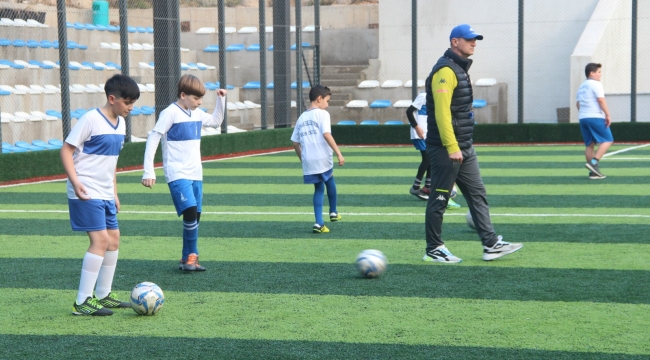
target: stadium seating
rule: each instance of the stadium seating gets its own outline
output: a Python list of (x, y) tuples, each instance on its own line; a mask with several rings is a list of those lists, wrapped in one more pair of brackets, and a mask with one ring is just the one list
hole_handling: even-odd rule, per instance
[(226, 52), (231, 52), (240, 51), (245, 49), (245, 45), (243, 44), (231, 44), (226, 48)]
[(360, 125), (378, 125), (380, 124), (379, 121), (375, 120), (364, 120), (362, 121), (361, 121)]
[(389, 120), (385, 122), (384, 125), (403, 125), (404, 123), (403, 121), (399, 120)]
[(486, 106), (488, 101), (480, 99), (475, 99), (472, 104), (473, 108), (482, 108)]
[(36, 69), (40, 67), (37, 65), (32, 64), (23, 60), (16, 60), (13, 62), (26, 68)]
[(13, 145), (7, 142), (2, 141), (2, 152), (5, 153), (17, 153), (28, 152), (29, 150), (24, 148), (20, 148)]
[(274, 82), (269, 82), (266, 87), (268, 89), (274, 89)]
[[(308, 48), (312, 45), (308, 42), (302, 42), (301, 45), (302, 43), (302, 48)], [(297, 49), (297, 45), (294, 43), (290, 48), (290, 50), (295, 50)]]
[(200, 28), (194, 33), (199, 34), (211, 34), (216, 33), (216, 29), (213, 27), (204, 27)]
[(375, 88), (379, 86), (379, 82), (376, 80), (363, 80), (358, 86), (358, 88)]
[(204, 52), (219, 52), (219, 45), (215, 44), (216, 45), (210, 45), (203, 49)]
[(265, 26), (265, 33), (273, 33), (273, 26)]
[(248, 34), (255, 33), (257, 32), (257, 28), (255, 27), (242, 27), (238, 32), (238, 33), (243, 34)]
[(476, 81), (475, 86), (492, 86), (496, 84), (497, 82), (497, 80), (493, 78), (481, 78)]
[(261, 86), (259, 81), (251, 81), (247, 83), (243, 86), (243, 89), (260, 89), (260, 85)]
[(31, 144), (34, 146), (40, 147), (47, 150), (54, 150), (59, 149), (62, 147), (49, 144), (42, 140), (33, 140)]
[(356, 125), (356, 122), (352, 120), (342, 120), (338, 122), (337, 125)]
[(386, 80), (381, 84), (381, 88), (397, 88), (402, 86), (403, 85), (401, 80)]
[(391, 106), (391, 101), (389, 100), (375, 100), (368, 106), (371, 108), (387, 108)]
[(363, 108), (368, 107), (368, 102), (365, 100), (352, 100), (346, 104), (346, 107), (351, 108)]
[(245, 50), (248, 51), (260, 51), (260, 45), (256, 43), (257, 44), (252, 44), (248, 46)]
[(63, 142), (61, 140), (55, 139), (49, 139), (48, 142), (51, 145), (59, 146), (61, 147), (63, 146)]
[[(425, 83), (426, 82), (422, 79), (418, 79), (417, 82), (417, 87), (424, 87)], [(404, 83), (404, 87), (412, 87), (412, 80), (409, 80)]]
[(393, 105), (393, 107), (398, 108), (407, 108), (411, 106), (412, 102), (411, 100), (397, 100)]
[[(309, 82), (310, 81), (302, 81), (302, 87), (303, 89), (310, 88), (311, 86)], [(293, 89), (297, 89), (297, 82), (292, 82), (290, 86), (292, 90)]]
[(314, 32), (315, 30), (315, 25), (308, 25), (304, 27), (302, 31), (305, 32)]
[(25, 149), (31, 151), (41, 151), (46, 149), (38, 146), (36, 146), (32, 145), (24, 141), (16, 141), (14, 145), (19, 148)]
[(248, 108), (261, 108), (261, 104), (257, 104), (251, 101), (246, 100), (244, 103)]

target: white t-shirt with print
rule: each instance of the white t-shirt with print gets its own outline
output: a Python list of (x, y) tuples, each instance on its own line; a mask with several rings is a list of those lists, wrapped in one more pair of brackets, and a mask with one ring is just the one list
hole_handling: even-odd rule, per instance
[(319, 174), (323, 173), (333, 168), (333, 151), (324, 139), (323, 134), (327, 133), (331, 133), (330, 115), (327, 111), (315, 108), (304, 112), (298, 119), (290, 140), (301, 144), (302, 152), (302, 166), (304, 175)]
[(603, 86), (601, 82), (592, 79), (588, 79), (582, 83), (578, 90), (576, 100), (580, 103), (579, 116), (578, 114), (579, 119), (590, 118), (604, 118), (606, 117), (600, 106), (597, 99), (605, 97)]
[[(411, 105), (418, 110), (415, 118), (418, 124), (422, 129), (424, 133), (424, 139), (421, 140), (426, 139), (427, 131), (427, 120), (426, 97), (426, 92), (422, 92), (416, 97)], [(420, 139), (417, 134), (415, 128), (411, 127), (410, 132), (411, 139)]]

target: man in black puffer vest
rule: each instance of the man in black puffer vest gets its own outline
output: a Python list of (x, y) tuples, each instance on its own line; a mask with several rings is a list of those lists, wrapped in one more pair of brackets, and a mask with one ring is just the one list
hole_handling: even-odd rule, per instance
[(441, 238), (441, 233), (443, 218), (454, 182), (456, 182), (468, 204), (473, 221), (484, 247), (483, 260), (490, 261), (518, 250), (524, 245), (504, 242), (501, 236), (497, 236), (491, 222), (486, 196), (486, 190), (481, 177), (477, 159), (473, 146), (474, 118), (472, 108), (473, 97), (471, 80), (467, 72), (473, 62), (468, 57), (473, 55), (477, 40), (482, 40), (483, 36), (477, 33), (466, 23), (453, 28), (450, 37), (450, 47), (434, 66), (425, 83), (426, 91), (426, 102), (428, 121), (427, 152), (431, 165), (432, 186), (426, 210), (425, 224), (427, 248), (423, 260), (433, 262), (457, 263), (463, 261), (449, 252)]

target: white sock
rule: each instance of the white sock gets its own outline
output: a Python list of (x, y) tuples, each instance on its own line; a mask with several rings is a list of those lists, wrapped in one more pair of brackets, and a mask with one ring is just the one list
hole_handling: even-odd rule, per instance
[(104, 259), (104, 257), (87, 252), (84, 257), (83, 262), (78, 293), (76, 302), (81, 305), (88, 297), (92, 297), (93, 290), (95, 286), (100, 268)]
[(111, 292), (112, 284), (116, 267), (118, 256), (118, 250), (113, 251), (106, 251), (103, 260), (97, 279), (95, 293), (97, 298), (101, 299), (107, 296)]

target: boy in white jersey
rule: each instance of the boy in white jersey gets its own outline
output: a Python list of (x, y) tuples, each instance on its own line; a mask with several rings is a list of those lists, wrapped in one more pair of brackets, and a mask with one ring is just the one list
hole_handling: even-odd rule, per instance
[(77, 297), (72, 310), (75, 315), (105, 316), (114, 314), (109, 308), (125, 308), (130, 307), (129, 303), (118, 300), (111, 290), (117, 261), (120, 236), (116, 215), (120, 209), (120, 202), (117, 195), (116, 176), (116, 166), (119, 154), (123, 146), (125, 135), (124, 117), (129, 114), (140, 94), (136, 81), (124, 75), (115, 75), (106, 82), (104, 88), (108, 102), (102, 107), (88, 112), (78, 120), (65, 141), (60, 151), (62, 163), (68, 177), (67, 190), (71, 227), (75, 231), (86, 231), (90, 240), (90, 245), (84, 257)]
[(332, 153), (336, 153), (339, 166), (344, 166), (345, 160), (331, 134), (330, 116), (326, 109), (331, 96), (330, 88), (320, 85), (316, 85), (310, 89), (309, 97), (312, 105), (298, 119), (291, 138), (296, 153), (302, 164), (303, 172), (303, 179), (305, 184), (314, 184), (315, 190), (313, 197), (313, 203), (316, 221), (313, 228), (313, 233), (326, 233), (330, 231), (324, 224), (322, 213), (325, 187), (326, 186), (330, 209), (329, 214), (331, 222), (340, 221), (341, 217), (337, 210), (337, 197), (336, 186), (333, 175), (333, 166)]
[[(430, 192), (431, 182), (430, 173), (431, 175), (431, 168), (427, 153), (425, 140), (427, 133), (427, 121), (426, 96), (426, 92), (421, 92), (415, 99), (406, 111), (407, 117), (411, 126), (410, 133), (411, 140), (415, 148), (421, 152), (421, 162), (418, 169), (414, 183), (409, 192), (413, 195), (423, 200), (428, 200)], [(457, 193), (456, 187), (454, 183), (446, 209), (456, 209), (462, 206), (453, 201)], [(426, 175), (425, 186), (421, 187), (422, 180), (426, 170)]]
[[(609, 111), (605, 100), (603, 84), (600, 82), (602, 64), (590, 63), (585, 66), (585, 74), (587, 78), (581, 85), (577, 93), (576, 105), (579, 112), (579, 117), (580, 127), (586, 148), (585, 155), (587, 161), (585, 165), (590, 171), (589, 176), (590, 179), (603, 179), (607, 177), (599, 170), (599, 161), (613, 143), (613, 136), (610, 128), (611, 120)], [(594, 153), (595, 143), (599, 143), (598, 150)]]
[(199, 108), (206, 90), (202, 82), (195, 76), (187, 74), (181, 77), (178, 82), (177, 94), (178, 100), (162, 111), (155, 126), (148, 136), (144, 160), (144, 172), (141, 185), (152, 188), (156, 181), (153, 162), (155, 153), (159, 143), (162, 139), (163, 166), (165, 175), (178, 216), (183, 215), (183, 241), (182, 254), (179, 269), (186, 271), (203, 271), (207, 269), (199, 264), (198, 239), (198, 230), (202, 206), (202, 169), (200, 149), (201, 131), (202, 126), (219, 127), (223, 121), (224, 115), (226, 90), (218, 89), (215, 109), (212, 115), (207, 114)]

